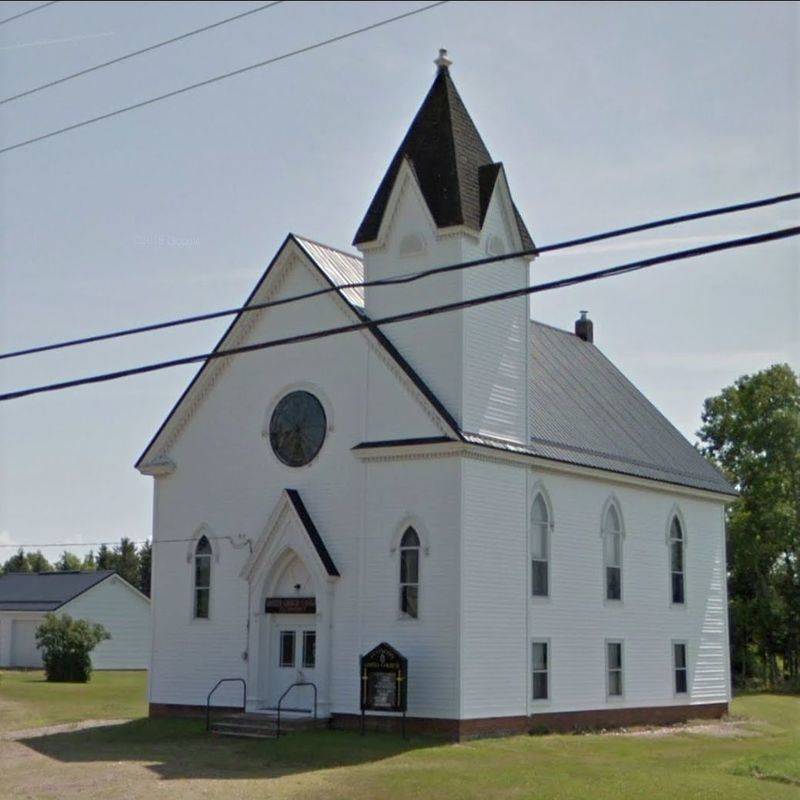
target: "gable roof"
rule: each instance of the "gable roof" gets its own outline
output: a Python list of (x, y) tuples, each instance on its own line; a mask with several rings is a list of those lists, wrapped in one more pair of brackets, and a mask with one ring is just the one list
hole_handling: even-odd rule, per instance
[(0, 611), (8, 610), (53, 611), (69, 602), (79, 595), (115, 574), (114, 570), (99, 570), (95, 571), (52, 572), (40, 573), (8, 573), (0, 577)]
[(530, 327), (532, 368), (529, 372), (529, 424), (532, 452), (542, 457), (729, 494), (736, 494), (725, 478), (603, 354), (597, 347), (570, 332), (532, 321)]
[[(332, 288), (342, 284), (364, 282), (363, 262), (360, 257), (295, 234), (290, 233), (283, 242), (245, 302), (243, 308), (251, 304), (287, 247), (293, 245), (298, 247)], [(406, 360), (396, 349), (379, 327), (370, 325), (365, 331), (374, 338), (437, 413), (442, 422), (456, 434), (458, 425), (444, 406)], [(203, 363), (167, 415), (135, 463), (137, 469), (144, 469), (153, 448), (172, 423), (178, 412), (213, 360), (209, 359)], [(360, 320), (368, 321), (363, 309), (364, 303), (363, 289), (341, 289), (336, 292)], [(253, 312), (241, 311), (236, 315), (215, 346), (213, 352), (223, 349), (224, 344), (242, 318)]]
[[(370, 333), (432, 406), (457, 440), (546, 459), (735, 496), (733, 487), (596, 347), (569, 332), (531, 320), (531, 367), (529, 371), (529, 427), (532, 439), (526, 446), (463, 430), (427, 384), (397, 350), (378, 325), (368, 327)], [(289, 240), (298, 245), (331, 286), (364, 281), (363, 261), (357, 256), (296, 235), (290, 234), (246, 302), (250, 303)], [(347, 289), (337, 292), (361, 319), (369, 321), (363, 309), (363, 289)], [(209, 362), (204, 363), (138, 461), (139, 466)], [(414, 439), (391, 442), (363, 442), (356, 449), (417, 443)], [(241, 315), (237, 316), (214, 350), (219, 349)], [(447, 437), (431, 437), (433, 445), (448, 441)]]
[[(376, 240), (398, 172), (404, 160), (410, 166), (437, 227), (442, 228), (463, 225), (480, 232), (501, 164), (494, 163), (451, 78), (447, 67), (440, 67), (433, 83), (385, 174), (353, 240), (356, 245)], [(515, 205), (515, 218), (524, 249), (534, 248), (534, 243)]]

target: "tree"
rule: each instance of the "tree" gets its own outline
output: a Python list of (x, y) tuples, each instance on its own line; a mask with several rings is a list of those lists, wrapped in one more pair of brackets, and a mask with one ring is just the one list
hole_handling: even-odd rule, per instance
[(135, 587), (139, 587), (140, 575), (140, 564), (136, 546), (129, 538), (123, 537), (117, 547), (115, 547), (113, 557), (113, 567), (119, 575)]
[(27, 559), (31, 572), (39, 573), (40, 572), (49, 572), (53, 571), (53, 567), (40, 551), (36, 551), (35, 553), (27, 553)]
[(732, 640), (732, 666), (741, 683), (751, 679), (756, 668), (763, 683), (775, 686), (782, 674), (795, 681), (800, 675), (800, 610), (800, 380), (788, 365), (775, 365), (754, 375), (745, 375), (715, 397), (706, 399), (699, 433), (704, 451), (739, 489), (740, 495), (728, 511), (728, 575)]
[(48, 612), (36, 633), (36, 646), (43, 651), (43, 659), (47, 681), (87, 682), (91, 675), (92, 667), (90, 653), (101, 641), (111, 638), (109, 633), (100, 625), (84, 620), (74, 620), (67, 614), (59, 616)]
[(71, 552), (64, 551), (54, 566), (56, 571), (80, 571), (82, 567), (82, 563), (80, 558)]
[(151, 591), (152, 549), (152, 543), (148, 540), (140, 549), (139, 553), (140, 571), (139, 590), (149, 598)]
[(92, 571), (97, 568), (94, 553), (91, 549), (84, 558), (82, 565), (82, 569), (86, 571)]
[(7, 560), (3, 566), (3, 573), (17, 573), (22, 572), (26, 573), (31, 572), (30, 564), (22, 548), (20, 547), (16, 554)]
[(113, 554), (106, 544), (102, 544), (98, 551), (96, 562), (96, 569), (100, 570), (113, 569), (114, 556)]

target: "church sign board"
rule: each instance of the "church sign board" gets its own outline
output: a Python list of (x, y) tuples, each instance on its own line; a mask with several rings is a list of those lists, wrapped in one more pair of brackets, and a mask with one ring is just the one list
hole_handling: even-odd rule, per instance
[(380, 644), (360, 659), (361, 687), (361, 702), (362, 716), (364, 711), (401, 712), (405, 715), (407, 698), (407, 659), (385, 642)]
[(265, 603), (265, 613), (304, 614), (316, 614), (316, 601), (315, 597), (267, 597)]

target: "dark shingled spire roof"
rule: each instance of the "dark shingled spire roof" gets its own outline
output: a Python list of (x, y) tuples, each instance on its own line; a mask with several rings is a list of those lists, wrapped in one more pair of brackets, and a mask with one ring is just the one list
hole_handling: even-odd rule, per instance
[[(394, 182), (403, 160), (409, 161), (434, 220), (439, 228), (464, 225), (477, 231), (481, 230), (488, 204), (502, 165), (493, 161), (458, 93), (446, 66), (440, 66), (436, 78), (391, 163), (353, 240), (355, 245), (376, 240)], [(524, 249), (535, 247), (532, 239), (515, 206), (515, 216)]]

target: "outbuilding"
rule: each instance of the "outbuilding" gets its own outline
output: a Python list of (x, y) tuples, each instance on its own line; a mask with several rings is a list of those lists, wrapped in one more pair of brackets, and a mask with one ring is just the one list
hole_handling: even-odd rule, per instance
[(68, 614), (72, 617), (102, 624), (112, 637), (100, 643), (91, 654), (94, 669), (148, 669), (151, 649), (151, 612), (149, 599), (112, 570), (34, 573), (10, 573), (0, 577), (0, 667), (30, 668), (42, 666), (42, 654), (36, 647), (35, 632), (47, 613)]

